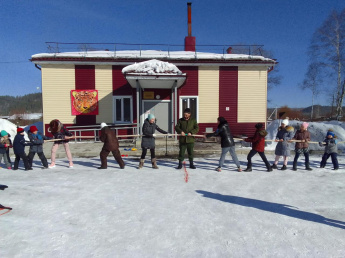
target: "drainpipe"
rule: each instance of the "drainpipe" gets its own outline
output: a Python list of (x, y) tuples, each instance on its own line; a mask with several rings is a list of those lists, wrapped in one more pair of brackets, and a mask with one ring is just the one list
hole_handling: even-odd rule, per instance
[(41, 70), (41, 66), (40, 68), (36, 63), (35, 66), (37, 69)]

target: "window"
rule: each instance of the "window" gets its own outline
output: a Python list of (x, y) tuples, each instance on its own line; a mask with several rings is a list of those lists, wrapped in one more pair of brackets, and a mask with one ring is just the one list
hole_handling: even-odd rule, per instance
[(186, 109), (184, 108), (190, 108), (191, 110), (191, 117), (197, 119), (198, 119), (198, 101), (197, 97), (181, 97), (180, 100), (180, 117), (184, 116), (183, 115), (183, 111)]
[(133, 119), (133, 113), (132, 100), (132, 96), (114, 96), (114, 122), (132, 123)]

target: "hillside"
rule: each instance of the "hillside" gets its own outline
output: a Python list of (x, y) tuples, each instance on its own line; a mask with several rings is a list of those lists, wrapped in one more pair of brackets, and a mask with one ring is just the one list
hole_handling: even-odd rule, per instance
[(29, 94), (22, 96), (0, 96), (0, 115), (4, 116), (13, 115), (11, 114), (30, 113), (42, 113), (42, 94), (40, 93), (31, 93), (33, 94)]

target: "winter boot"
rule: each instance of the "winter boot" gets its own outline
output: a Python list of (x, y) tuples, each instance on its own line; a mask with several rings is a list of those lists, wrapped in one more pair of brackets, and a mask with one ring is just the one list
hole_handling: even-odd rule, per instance
[(274, 164), (270, 167), (273, 169), (278, 169), (277, 165), (275, 164)]
[(304, 164), (306, 165), (306, 170), (311, 171), (313, 170), (311, 169), (309, 163)]
[(192, 169), (196, 169), (196, 167), (194, 165), (193, 161), (190, 161), (190, 168)]
[(287, 169), (286, 165), (283, 165), (281, 169), (282, 170), (286, 170)]
[(139, 169), (143, 168), (145, 159), (140, 159), (140, 162), (138, 168)]
[(267, 169), (267, 172), (272, 172), (273, 170), (271, 166), (270, 165)]
[(178, 167), (175, 169), (182, 169), (182, 161), (179, 161)]
[(156, 158), (154, 158), (151, 160), (152, 164), (152, 168), (157, 169), (159, 169), (159, 167), (158, 167), (156, 162)]
[(293, 171), (297, 171), (297, 163), (294, 162), (293, 165)]
[(252, 172), (252, 167), (248, 167), (243, 171), (246, 172)]

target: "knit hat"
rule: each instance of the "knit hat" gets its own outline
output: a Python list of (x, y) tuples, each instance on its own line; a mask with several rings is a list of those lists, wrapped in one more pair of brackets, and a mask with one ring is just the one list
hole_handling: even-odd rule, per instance
[(37, 127), (35, 126), (31, 126), (30, 129), (31, 133), (32, 132), (38, 131)]
[(191, 113), (191, 109), (190, 108), (186, 108), (184, 111), (184, 113), (189, 113), (190, 114)]
[(4, 130), (3, 129), (0, 133), (1, 137), (3, 137), (9, 134)]
[(335, 133), (333, 131), (329, 130), (327, 133), (327, 138), (330, 134), (333, 138), (335, 137)]
[(19, 127), (17, 129), (17, 133), (21, 133), (24, 132), (24, 129)]
[(102, 128), (108, 125), (104, 122), (103, 122), (100, 124), (101, 128)]
[(289, 120), (287, 119), (285, 119), (281, 122), (286, 126), (289, 124)]
[(156, 117), (152, 114), (148, 114), (148, 120), (154, 119)]
[(309, 125), (309, 123), (305, 122), (303, 122), (302, 125), (306, 130)]
[(255, 126), (255, 128), (260, 129), (264, 126), (262, 123), (257, 123)]

